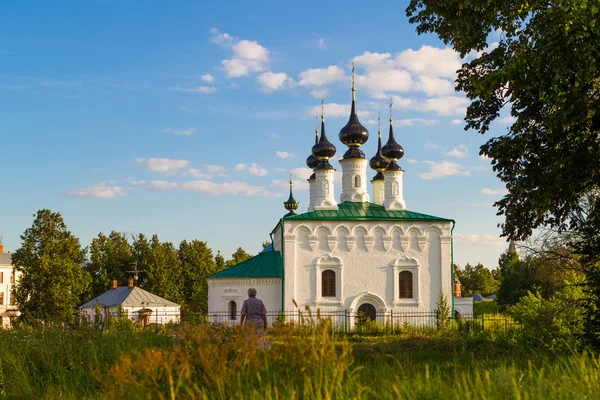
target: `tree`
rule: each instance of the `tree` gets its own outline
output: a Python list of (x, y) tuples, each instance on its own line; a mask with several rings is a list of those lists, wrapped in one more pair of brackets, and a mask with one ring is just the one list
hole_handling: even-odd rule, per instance
[(251, 256), (250, 254), (249, 254), (244, 250), (240, 247), (232, 254), (232, 259), (227, 261), (225, 264), (225, 267), (228, 268), (238, 264), (252, 257)]
[(132, 246), (128, 241), (126, 235), (118, 232), (112, 231), (108, 237), (101, 233), (95, 238), (91, 242), (89, 253), (90, 258), (85, 268), (90, 275), (92, 280), (92, 291), (93, 296), (97, 296), (103, 293), (110, 288), (111, 280), (116, 279), (119, 285), (125, 285), (128, 277), (128, 271), (132, 269), (134, 264), (134, 256)]
[(195, 240), (188, 242), (184, 240), (180, 244), (178, 252), (182, 270), (183, 286), (182, 290), (185, 303), (187, 309), (193, 312), (202, 312), (206, 313), (208, 310), (208, 285), (206, 279), (208, 276), (216, 272), (217, 268), (213, 256), (212, 250), (208, 247), (206, 242)]
[[(481, 147), (480, 153), (490, 157), (496, 174), (506, 185), (508, 193), (496, 203), (498, 214), (504, 216), (503, 235), (516, 240), (528, 238), (536, 228), (545, 227), (571, 232), (570, 246), (581, 254), (588, 281), (591, 286), (586, 330), (593, 342), (600, 347), (600, 164), (600, 44), (599, 3), (580, 0), (565, 0), (561, 2), (480, 0), (466, 1), (411, 0), (406, 12), (419, 33), (434, 32), (464, 57), (473, 52), (481, 52), (477, 57), (464, 64), (458, 73), (457, 86), (472, 101), (467, 110), (465, 129), (473, 129), (485, 134), (504, 106), (508, 106), (515, 121), (506, 134), (491, 139)], [(490, 46), (490, 32), (501, 32), (497, 47)]]
[(181, 280), (182, 276), (181, 262), (178, 254), (172, 243), (169, 242), (161, 243), (156, 233), (152, 237), (147, 246), (143, 245), (143, 252), (140, 253), (144, 267), (145, 275), (144, 283), (145, 289), (152, 293), (174, 302), (181, 303), (183, 299), (182, 286)]
[(224, 269), (225, 267), (225, 260), (223, 256), (221, 254), (219, 250), (218, 253), (215, 257), (215, 261), (216, 271), (219, 271)]
[(21, 237), (21, 246), (13, 255), (12, 259), (16, 270), (21, 272), (21, 277), (15, 288), (15, 298), (19, 308), (21, 319), (28, 322), (39, 321), (46, 323), (60, 323), (72, 321), (74, 314), (79, 306), (89, 299), (90, 281), (89, 275), (85, 273), (82, 268), (85, 261), (85, 252), (81, 247), (79, 241), (68, 229), (60, 213), (54, 213), (47, 209), (43, 209), (34, 214), (35, 219), (31, 227), (27, 229)]
[(480, 263), (479, 263), (474, 267), (468, 263), (465, 266), (464, 271), (457, 266), (454, 268), (462, 286), (462, 295), (468, 297), (477, 294), (484, 296), (495, 294), (498, 288), (498, 284), (491, 271), (486, 268)]

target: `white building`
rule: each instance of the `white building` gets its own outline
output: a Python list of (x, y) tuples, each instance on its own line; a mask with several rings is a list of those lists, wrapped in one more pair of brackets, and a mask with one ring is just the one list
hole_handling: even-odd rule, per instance
[[(119, 316), (119, 313), (126, 316), (137, 324), (144, 326), (151, 323), (162, 324), (173, 322), (173, 323), (180, 322), (180, 305), (153, 294), (139, 287), (134, 286), (133, 279), (129, 279), (128, 286), (117, 286), (117, 280), (112, 282), (112, 288), (99, 296), (91, 300), (80, 307), (81, 316), (90, 323), (102, 322), (110, 318), (115, 318)], [(97, 314), (102, 321), (96, 321)]]
[(13, 289), (20, 275), (20, 273), (15, 270), (12, 264), (12, 253), (4, 253), (4, 249), (2, 244), (0, 244), (0, 315), (2, 327), (8, 327), (12, 325), (12, 320), (19, 315), (16, 303)]
[[(319, 139), (306, 163), (315, 173), (309, 178), (310, 202), (307, 212), (295, 214), (298, 204), (293, 198), (290, 179), (290, 198), (284, 204), (289, 213), (277, 222), (271, 234), (273, 244), (258, 256), (209, 277), (209, 313), (222, 312), (225, 317), (219, 319), (235, 321), (249, 287), (255, 287), (269, 311), (309, 309), (325, 312), (343, 311), (352, 314), (362, 311), (373, 319), (391, 312), (430, 312), (435, 310), (438, 297), (441, 292), (453, 308), (463, 314), (472, 314), (472, 305), (466, 298), (454, 302), (453, 291), (454, 284), (452, 234), (455, 223), (452, 219), (433, 216), (408, 210), (403, 195), (403, 170), (396, 164), (405, 152), (395, 140), (391, 116), (388, 142), (382, 147), (380, 131), (378, 152), (369, 162), (359, 147), (368, 140), (368, 131), (358, 121), (353, 87), (350, 121), (340, 130), (339, 139), (349, 148), (339, 162), (342, 170), (342, 191), (339, 204), (334, 193), (334, 168), (329, 162), (337, 150), (327, 138), (323, 114)], [(368, 164), (377, 172), (372, 181), (372, 196), (367, 191), (367, 168)]]

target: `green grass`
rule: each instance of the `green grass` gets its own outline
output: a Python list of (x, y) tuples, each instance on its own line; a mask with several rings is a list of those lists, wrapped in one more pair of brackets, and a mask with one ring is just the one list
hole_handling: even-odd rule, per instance
[(115, 399), (172, 398), (195, 399), (399, 399), (472, 399), (573, 398), (597, 398), (600, 391), (600, 359), (591, 353), (551, 354), (537, 349), (523, 339), (518, 330), (473, 332), (450, 331), (445, 333), (408, 331), (399, 335), (334, 335), (325, 328), (307, 329), (282, 326), (269, 333), (271, 348), (265, 351), (238, 329), (199, 326), (195, 327), (177, 327), (157, 333), (153, 330), (103, 333), (93, 329), (45, 329), (0, 331), (0, 398), (35, 399)]
[(490, 313), (494, 314), (499, 312), (499, 308), (498, 303), (494, 300), (485, 300), (481, 301), (473, 302), (473, 311), (474, 315), (479, 315), (483, 314)]

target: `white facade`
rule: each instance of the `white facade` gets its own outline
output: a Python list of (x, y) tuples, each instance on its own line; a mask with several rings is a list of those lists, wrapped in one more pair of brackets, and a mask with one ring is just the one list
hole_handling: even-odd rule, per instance
[(394, 170), (388, 171), (387, 169), (384, 173), (384, 191), (385, 195), (384, 206), (386, 210), (403, 210), (407, 208), (403, 195), (403, 170)]
[(384, 181), (382, 180), (374, 180), (370, 182), (372, 182), (373, 192), (373, 203), (376, 204), (381, 205), (383, 206), (385, 198), (385, 188)]
[(11, 260), (11, 255), (8, 253), (1, 253), (0, 249), (0, 316), (1, 320), (0, 322), (2, 327), (10, 327), (13, 319), (19, 315), (13, 292), (14, 288), (20, 277), (20, 272), (14, 270)]
[(454, 307), (455, 311), (464, 316), (471, 317), (473, 313), (473, 297), (454, 297)]
[(354, 202), (368, 202), (370, 199), (367, 189), (367, 171), (368, 161), (365, 159), (352, 158), (354, 159), (343, 159), (339, 161), (342, 169), (342, 185), (341, 202), (349, 201)]
[(315, 177), (313, 201), (313, 209), (318, 210), (334, 210), (338, 208), (334, 192), (334, 178), (335, 170), (331, 169), (315, 170)]
[[(121, 315), (125, 315), (133, 322), (137, 324), (142, 324), (142, 318), (139, 311), (143, 309), (150, 309), (153, 311), (148, 314), (146, 323), (151, 324), (157, 324), (176, 323), (180, 322), (180, 307), (178, 306), (155, 307), (135, 306), (121, 306)], [(117, 318), (119, 315), (119, 306), (109, 307), (101, 308), (100, 316), (101, 320), (100, 322), (105, 321), (109, 318)], [(81, 308), (80, 311), (83, 318), (88, 322), (92, 324), (96, 322), (96, 309), (95, 308)]]
[[(438, 295), (441, 291), (450, 301), (452, 294), (450, 222), (432, 224), (397, 221), (381, 222), (368, 221), (360, 222), (294, 221), (284, 220), (283, 234), (285, 246), (283, 250), (285, 278), (284, 291), (284, 310), (294, 309), (294, 301), (302, 308), (306, 306), (328, 309), (346, 309), (354, 313), (364, 302), (373, 305), (377, 311), (399, 310), (412, 311), (430, 311), (435, 309)], [(335, 297), (322, 297), (321, 277), (324, 270), (335, 271), (336, 283)], [(412, 298), (400, 298), (399, 279), (403, 270), (412, 273)], [(273, 236), (281, 236), (280, 225)], [(281, 250), (276, 243), (275, 250)]]

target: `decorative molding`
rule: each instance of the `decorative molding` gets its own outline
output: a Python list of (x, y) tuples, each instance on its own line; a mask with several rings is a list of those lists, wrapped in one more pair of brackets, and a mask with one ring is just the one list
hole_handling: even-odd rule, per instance
[(317, 235), (309, 235), (309, 246), (312, 252), (313, 251), (316, 249), (318, 243), (318, 239)]
[(383, 238), (383, 243), (385, 251), (391, 250), (390, 249), (392, 245), (392, 236), (390, 235), (384, 235)]
[(337, 240), (337, 236), (333, 235), (328, 235), (327, 237), (327, 241), (328, 247), (330, 250), (330, 251), (336, 248)]
[(427, 240), (427, 236), (421, 235), (417, 237), (418, 241), (419, 249), (422, 253), (427, 247), (428, 242)]
[(373, 236), (368, 236), (366, 235), (364, 239), (365, 239), (365, 246), (367, 250), (367, 251), (371, 251), (373, 247), (374, 241), (374, 240)]
[(355, 245), (355, 241), (356, 239), (354, 235), (347, 235), (346, 238), (346, 242), (347, 248), (351, 251), (354, 249)]

